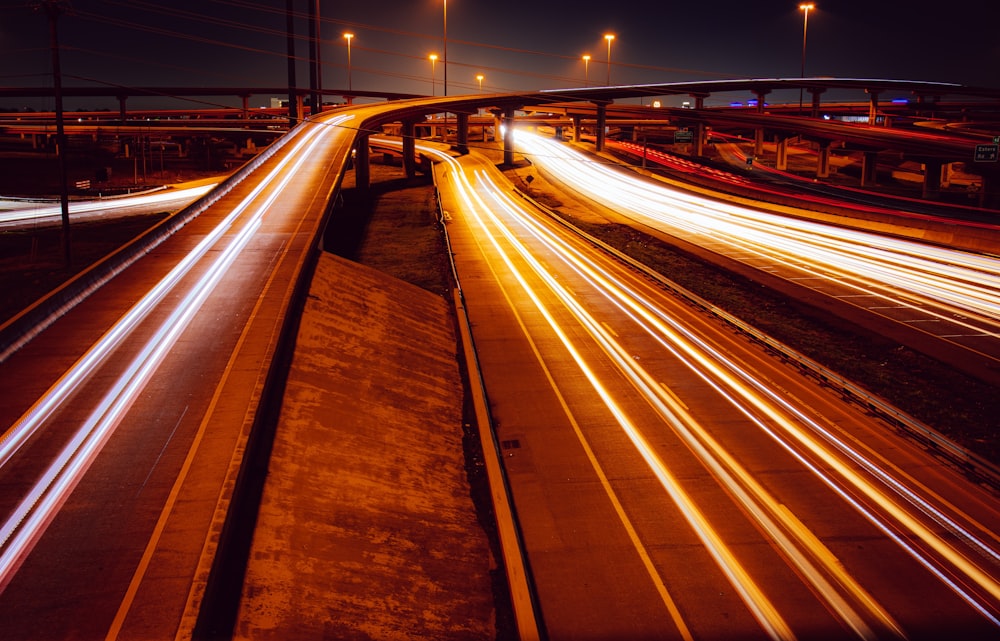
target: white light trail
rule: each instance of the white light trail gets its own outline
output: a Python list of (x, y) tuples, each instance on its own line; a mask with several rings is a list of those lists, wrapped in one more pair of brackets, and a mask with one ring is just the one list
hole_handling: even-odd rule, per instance
[[(503, 248), (509, 244), (581, 324), (631, 382), (741, 504), (832, 610), (863, 639), (878, 636), (866, 622), (868, 616), (894, 636), (904, 636), (896, 621), (850, 576), (830, 551), (777, 500), (765, 491), (671, 394), (665, 392), (618, 341), (617, 336), (590, 314), (558, 277), (548, 274), (553, 265), (544, 265), (512, 229), (517, 226), (564, 263), (720, 393), (723, 397), (847, 503), (994, 625), (1000, 625), (996, 612), (1000, 583), (972, 557), (983, 557), (995, 568), (998, 557), (994, 539), (964, 523), (975, 523), (952, 506), (938, 506), (880, 464), (878, 460), (810, 418), (806, 408), (797, 408), (786, 396), (662, 312), (658, 307), (532, 219), (499, 186), (490, 185), (486, 175), (477, 174), (477, 182), (495, 198), (491, 206), (482, 201), (456, 163), (449, 159), (462, 195), (485, 235), (555, 332), (696, 531), (764, 628), (775, 638), (786, 638), (784, 624), (767, 600), (735, 560), (668, 473), (629, 418), (623, 413)], [(910, 512), (911, 508), (941, 525), (948, 534), (935, 533)], [(854, 498), (859, 493), (881, 509), (877, 513)], [(972, 555), (959, 551), (951, 535), (968, 548)], [(843, 598), (841, 591), (851, 596), (854, 606)], [(856, 606), (864, 609), (864, 616), (855, 611)], [(919, 549), (924, 545), (933, 555)]]
[[(783, 264), (812, 276), (831, 279), (865, 294), (885, 299), (887, 305), (921, 309), (921, 312), (964, 327), (971, 332), (1000, 337), (1000, 259), (994, 256), (976, 254), (773, 214), (716, 201), (649, 183), (594, 161), (552, 140), (520, 130), (516, 132), (519, 149), (578, 191), (614, 209), (641, 218), (663, 231), (681, 230), (714, 241), (723, 241), (737, 250)], [(936, 311), (922, 305), (935, 305)]]
[[(206, 193), (217, 185), (213, 183), (200, 186), (166, 190), (129, 196), (81, 201), (70, 201), (69, 212), (72, 217), (89, 213), (100, 213), (113, 209), (144, 207), (166, 204), (173, 205), (193, 201)], [(12, 223), (26, 223), (30, 221), (44, 219), (58, 219), (61, 215), (61, 209), (59, 205), (46, 204), (28, 205), (22, 202), (8, 202), (0, 204), (0, 225), (8, 225)]]
[[(242, 217), (242, 226), (193, 287), (107, 392), (100, 403), (0, 528), (0, 591), (5, 587), (84, 474), (155, 370), (217, 284), (253, 237), (271, 205), (315, 148), (332, 129), (325, 125), (338, 125), (351, 117), (341, 117), (308, 130), (285, 157), (183, 260), (128, 312), (21, 418), (0, 444), (0, 467), (69, 399), (82, 383), (149, 313)], [(251, 207), (269, 188), (265, 200)]]

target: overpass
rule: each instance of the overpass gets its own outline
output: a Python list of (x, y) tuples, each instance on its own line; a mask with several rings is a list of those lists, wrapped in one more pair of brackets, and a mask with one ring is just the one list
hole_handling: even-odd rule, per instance
[[(927, 165), (924, 194), (934, 195), (940, 182), (940, 167), (946, 163), (967, 162), (983, 177), (981, 193), (988, 194), (1000, 174), (998, 163), (976, 162), (976, 146), (990, 140), (970, 133), (896, 131), (889, 127), (852, 126), (819, 118), (822, 95), (833, 90), (862, 92), (868, 96), (869, 123), (874, 123), (887, 108), (923, 114), (944, 108), (943, 98), (961, 98), (961, 117), (966, 118), (973, 109), (993, 115), (1000, 107), (1000, 89), (972, 87), (952, 83), (883, 79), (810, 77), (806, 78), (766, 78), (676, 82), (621, 86), (574, 88), (442, 98), (388, 110), (371, 121), (371, 129), (360, 134), (376, 133), (384, 124), (399, 123), (405, 143), (404, 154), (408, 176), (414, 171), (412, 141), (415, 127), (443, 109), (456, 114), (455, 132), (460, 151), (468, 147), (469, 117), (484, 110), (494, 115), (496, 127), (514, 122), (519, 110), (543, 114), (561, 114), (571, 118), (577, 136), (584, 118), (594, 122), (597, 152), (603, 150), (608, 121), (630, 121), (634, 128), (640, 120), (669, 121), (679, 127), (694, 127), (694, 155), (702, 155), (708, 127), (748, 128), (754, 132), (756, 154), (760, 155), (766, 135), (777, 137), (777, 167), (783, 170), (788, 142), (792, 137), (812, 140), (819, 146), (816, 177), (828, 177), (831, 149), (843, 144), (864, 152), (862, 183), (873, 180), (876, 153), (889, 149)], [(297, 95), (299, 103), (296, 113), (302, 113), (301, 101), (312, 90), (263, 87), (65, 87), (62, 94), (69, 96), (115, 97), (120, 102), (119, 120), (127, 122), (126, 99), (137, 96), (238, 96), (243, 101), (242, 114), (249, 121), (248, 98), (253, 95)], [(809, 114), (787, 115), (794, 107), (784, 106), (779, 113), (767, 113), (766, 96), (780, 90), (808, 91), (811, 96)], [(704, 108), (707, 97), (736, 92), (756, 95), (756, 111), (727, 108)], [(621, 100), (680, 95), (694, 98), (694, 109), (656, 108), (614, 103)], [(418, 98), (412, 94), (372, 91), (353, 91), (323, 88), (322, 95), (343, 97), (349, 105), (356, 96), (396, 102)], [(40, 97), (53, 95), (52, 88), (0, 88), (0, 97)], [(880, 97), (890, 93), (914, 95), (915, 101), (904, 106), (879, 103)], [(513, 161), (512, 138), (504, 139), (505, 161)]]
[[(364, 187), (369, 181), (368, 137), (395, 122), (404, 130), (406, 172), (415, 172), (412, 130), (430, 114), (456, 112), (458, 148), (467, 146), (470, 115), (485, 106), (507, 122), (523, 107), (550, 105), (566, 97), (537, 93), (414, 99), (328, 112), (304, 123), (213, 192), (53, 294), (1, 329), (0, 370), (6, 389), (16, 389), (24, 381), (36, 390), (70, 379), (62, 374), (100, 336), (114, 337), (118, 353), (142, 353), (145, 343), (108, 331), (103, 323), (124, 318), (139, 294), (186, 261), (186, 250), (218, 239), (219, 247), (204, 246), (205, 260), (177, 279), (195, 281), (195, 275), (228, 280), (204, 290), (203, 311), (190, 317), (196, 336), (156, 349), (165, 362), (163, 371), (122, 372), (152, 390), (106, 408), (124, 412), (109, 420), (123, 433), (131, 432), (129, 464), (95, 480), (116, 494), (122, 486), (145, 486), (146, 470), (136, 467), (140, 454), (153, 459), (159, 495), (174, 494), (173, 479), (163, 479), (162, 466), (188, 464), (183, 452), (170, 451), (184, 433), (191, 439), (211, 426), (205, 440), (223, 451), (208, 465), (192, 460), (191, 475), (199, 478), (196, 486), (178, 478), (175, 494), (188, 501), (176, 509), (138, 503), (139, 494), (127, 496), (129, 519), (163, 513), (163, 541), (204, 535), (204, 544), (164, 550), (159, 543), (131, 536), (144, 528), (132, 522), (121, 527), (107, 519), (94, 519), (93, 507), (109, 504), (92, 491), (87, 504), (68, 511), (77, 519), (62, 530), (70, 536), (117, 537), (140, 549), (129, 548), (128, 556), (81, 561), (102, 567), (101, 583), (136, 581), (135, 603), (156, 604), (156, 612), (171, 614), (198, 606), (198, 592), (187, 602), (189, 583), (200, 581), (223, 534), (227, 506), (244, 474), (225, 464), (238, 463), (249, 438), (266, 423), (285, 354), (319, 248), (319, 233), (353, 150), (357, 182)], [(103, 373), (70, 400), (76, 404), (57, 417), (52, 432), (74, 429), (106, 382), (118, 383), (118, 370)], [(172, 305), (184, 292), (166, 294), (157, 288), (156, 309), (139, 333), (160, 341), (159, 326), (174, 332)], [(68, 582), (64, 556), (54, 555), (50, 587), (56, 583), (85, 607), (90, 602)], [(267, 208), (276, 201), (274, 220), (246, 213), (247, 221), (229, 219), (256, 198)], [(3, 398), (4, 418), (17, 418), (34, 399), (11, 393)], [(148, 444), (156, 429), (166, 454), (162, 465)], [(513, 156), (512, 125), (503, 138), (505, 159)], [(132, 579), (132, 562), (141, 558), (149, 573)], [(90, 583), (84, 593), (96, 591), (92, 575), (76, 572), (76, 579)], [(128, 371), (128, 359), (111, 357), (108, 366)], [(233, 260), (234, 269), (215, 267), (208, 259)], [(228, 243), (239, 241), (252, 250), (238, 253)], [(294, 157), (289, 150), (301, 143), (304, 152)], [(265, 227), (260, 237), (252, 237), (259, 224)], [(138, 412), (139, 419), (124, 416), (128, 411)], [(216, 233), (207, 225), (221, 223)]]

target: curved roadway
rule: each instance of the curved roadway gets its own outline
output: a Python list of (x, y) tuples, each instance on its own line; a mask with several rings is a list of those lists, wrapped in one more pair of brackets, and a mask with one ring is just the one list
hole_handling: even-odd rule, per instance
[[(818, 638), (836, 636), (934, 638), (945, 630), (969, 637), (996, 633), (1000, 616), (996, 498), (979, 490), (829, 391), (819, 388), (657, 287), (512, 201), (490, 165), (471, 155), (440, 173), (458, 186), (443, 193), (458, 266), (549, 638)], [(160, 638), (166, 630), (190, 631), (250, 430), (268, 399), (262, 397), (289, 319), (295, 319), (297, 287), (308, 274), (319, 229), (362, 122), (404, 107), (382, 104), (327, 114), (295, 129), (258, 168), (212, 194), (212, 206), (0, 361), (0, 399), (0, 418), (9, 426), (0, 445), (0, 597), (6, 638)], [(411, 115), (425, 112), (432, 101), (413, 101)]]
[(996, 499), (893, 433), (888, 426), (801, 375), (721, 324), (580, 239), (517, 198), (493, 165), (474, 154), (449, 163), (437, 172), (452, 246), (546, 632), (551, 639), (674, 639), (989, 638), (1000, 630), (1000, 513)]

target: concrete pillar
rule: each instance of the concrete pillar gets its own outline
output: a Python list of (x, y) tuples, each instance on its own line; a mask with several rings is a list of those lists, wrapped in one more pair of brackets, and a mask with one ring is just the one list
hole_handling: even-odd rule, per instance
[(704, 109), (704, 102), (705, 94), (689, 94), (690, 97), (694, 99), (694, 109)]
[(863, 155), (861, 178), (861, 186), (877, 185), (877, 152), (865, 151)]
[(402, 147), (402, 162), (405, 175), (408, 179), (416, 176), (415, 132), (416, 132), (415, 122), (411, 120), (402, 121), (401, 127)]
[(122, 123), (126, 122), (127, 118), (127, 111), (126, 104), (128, 97), (124, 95), (118, 95), (117, 99), (119, 103), (119, 119)]
[(866, 89), (866, 92), (870, 95), (869, 106), (869, 118), (868, 125), (875, 126), (877, 122), (878, 104), (878, 97), (880, 92), (876, 90)]
[(820, 97), (826, 90), (822, 88), (810, 88), (809, 91), (812, 96), (811, 103), (811, 117), (818, 118), (820, 110)]
[(580, 142), (581, 138), (581, 123), (582, 117), (579, 115), (571, 115), (571, 120), (572, 118), (574, 132), (573, 135), (573, 142)]
[(355, 175), (356, 187), (363, 193), (368, 191), (370, 187), (370, 167), (369, 134), (358, 133), (355, 143), (355, 153), (353, 162), (355, 171)]
[(596, 114), (597, 118), (596, 129), (596, 143), (595, 145), (597, 153), (603, 151), (605, 140), (606, 116), (606, 104), (598, 104)]
[(696, 125), (694, 139), (694, 154), (696, 157), (700, 157), (704, 155), (704, 146), (706, 142), (706, 128), (703, 122), (698, 122)]
[[(755, 135), (754, 156), (759, 157), (763, 154), (764, 133), (763, 128), (757, 128), (755, 131)], [(765, 110), (765, 99), (768, 92), (769, 91), (759, 90), (754, 91), (757, 98), (757, 103), (756, 112), (762, 114)]]
[(765, 101), (766, 95), (770, 92), (765, 90), (755, 90), (754, 93), (757, 99), (756, 113), (764, 113), (765, 109)]
[(922, 196), (926, 199), (935, 200), (939, 198), (941, 186), (941, 176), (942, 162), (939, 160), (934, 160), (924, 163), (924, 175)]
[(464, 155), (469, 153), (468, 141), (469, 129), (469, 113), (458, 113), (456, 123), (457, 130), (456, 133), (457, 140), (456, 149), (459, 153)]
[(242, 118), (245, 120), (249, 119), (249, 95), (240, 95), (241, 100)]
[(776, 147), (775, 149), (776, 153), (775, 168), (782, 171), (787, 170), (787, 146), (788, 138), (780, 135), (776, 140)]
[(499, 138), (503, 123), (503, 119), (502, 112), (494, 112), (494, 130), (493, 141), (496, 142)]
[(503, 149), (504, 164), (509, 166), (514, 164), (514, 142), (513, 138), (514, 128), (514, 110), (509, 108), (504, 110), (504, 124)]
[(830, 174), (830, 165), (829, 161), (830, 157), (830, 141), (824, 141), (819, 144), (819, 148), (817, 158), (817, 170), (816, 174), (817, 178), (827, 178)]
[(304, 96), (301, 94), (296, 94), (296, 102), (297, 114), (305, 114), (304, 105)]

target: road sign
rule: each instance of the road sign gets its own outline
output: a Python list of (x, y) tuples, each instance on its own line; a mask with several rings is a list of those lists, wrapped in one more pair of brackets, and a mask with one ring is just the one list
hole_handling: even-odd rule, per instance
[(675, 131), (673, 135), (674, 143), (689, 143), (693, 142), (693, 138), (694, 132), (688, 129), (681, 129)]
[(975, 148), (975, 154), (974, 158), (975, 162), (997, 162), (998, 160), (1000, 145), (996, 144), (977, 144)]

